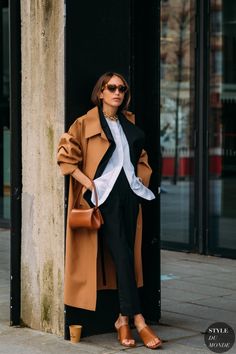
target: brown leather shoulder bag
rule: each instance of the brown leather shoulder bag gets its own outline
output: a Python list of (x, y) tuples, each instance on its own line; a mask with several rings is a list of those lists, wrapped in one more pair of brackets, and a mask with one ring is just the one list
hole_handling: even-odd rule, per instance
[[(92, 182), (92, 183), (95, 195), (95, 199), (96, 203), (95, 207), (87, 209), (81, 209), (75, 208), (73, 207), (69, 215), (69, 225), (71, 229), (77, 229), (81, 228), (94, 229), (94, 230), (99, 229), (104, 222), (100, 211), (98, 207), (98, 197), (95, 185), (93, 181)], [(77, 197), (75, 200), (74, 206), (76, 203)]]

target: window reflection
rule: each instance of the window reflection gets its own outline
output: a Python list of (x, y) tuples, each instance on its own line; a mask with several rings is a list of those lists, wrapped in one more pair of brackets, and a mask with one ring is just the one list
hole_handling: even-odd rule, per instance
[(209, 163), (210, 185), (210, 245), (214, 252), (217, 248), (236, 249), (236, 244), (235, 232), (236, 226), (236, 119), (236, 68), (235, 64), (236, 60), (236, 3), (230, 0), (211, 0), (211, 21), (210, 62), (210, 104), (209, 127)]
[(188, 0), (170, 0), (161, 2), (161, 56), (160, 60), (161, 70), (161, 133), (160, 131), (162, 162), (161, 205), (162, 221), (162, 241), (189, 243), (190, 207), (190, 181), (193, 174), (193, 159), (192, 134), (193, 124), (194, 76), (194, 40), (193, 36), (195, 29), (194, 1)]

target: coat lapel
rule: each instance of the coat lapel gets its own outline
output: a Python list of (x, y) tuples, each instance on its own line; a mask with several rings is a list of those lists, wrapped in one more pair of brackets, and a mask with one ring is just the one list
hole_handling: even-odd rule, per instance
[(94, 108), (87, 112), (87, 116), (85, 128), (85, 138), (88, 139), (99, 134), (100, 134), (102, 139), (108, 140), (102, 128), (99, 117), (99, 112), (97, 107)]
[(144, 143), (144, 134), (141, 129), (139, 129), (136, 125), (131, 122), (122, 114), (121, 113), (119, 117), (120, 123), (121, 125), (125, 134), (129, 145), (130, 153), (130, 157), (132, 164), (136, 167), (137, 162), (140, 156)]
[[(101, 111), (99, 112), (98, 106), (88, 111), (87, 114), (85, 129), (85, 138), (87, 139), (89, 146), (90, 144), (94, 145), (93, 151), (95, 155), (99, 154), (96, 159), (97, 163), (95, 170), (94, 178), (98, 178), (103, 172), (112, 154), (115, 149), (116, 145), (109, 127)], [(101, 142), (99, 145), (99, 150), (97, 144), (97, 139), (100, 135)], [(95, 146), (93, 143), (94, 140)]]
[[(116, 145), (112, 135), (111, 131), (102, 111), (99, 111), (98, 107), (96, 107), (87, 112), (87, 117), (85, 129), (85, 138), (91, 141), (95, 137), (99, 135), (105, 144), (102, 144), (103, 148), (99, 150), (99, 154), (98, 163), (95, 169), (94, 179), (101, 176), (111, 156), (115, 149)], [(125, 116), (121, 112), (119, 115), (119, 120), (127, 139), (129, 146), (131, 162), (135, 167), (140, 156), (144, 143), (144, 133)], [(96, 148), (93, 152), (97, 153)]]
[(112, 134), (108, 124), (102, 112), (100, 110), (99, 114), (100, 118), (100, 123), (103, 131), (110, 144), (110, 145), (107, 151), (100, 162), (95, 174), (95, 178), (97, 178), (102, 175), (103, 172), (105, 168), (115, 149), (116, 145)]

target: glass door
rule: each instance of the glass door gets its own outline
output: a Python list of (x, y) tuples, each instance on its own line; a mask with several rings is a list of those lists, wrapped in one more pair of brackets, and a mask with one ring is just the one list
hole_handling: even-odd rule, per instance
[(195, 0), (161, 0), (161, 43), (160, 54), (161, 86), (160, 98), (161, 102), (160, 127), (161, 161), (161, 240), (163, 248), (182, 249), (194, 249), (193, 229), (194, 161), (194, 141), (193, 137), (194, 127), (194, 104), (195, 94), (194, 90), (195, 76)]
[(209, 135), (209, 239), (208, 252), (212, 254), (217, 254), (235, 258), (236, 244), (235, 229), (236, 231), (236, 64), (236, 2), (229, 0), (210, 0), (211, 15), (210, 20), (210, 86)]

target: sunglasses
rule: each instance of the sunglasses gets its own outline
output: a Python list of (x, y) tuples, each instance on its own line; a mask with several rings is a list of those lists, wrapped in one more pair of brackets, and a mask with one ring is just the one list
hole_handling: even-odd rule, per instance
[(113, 93), (116, 92), (117, 88), (120, 94), (121, 93), (125, 93), (127, 90), (127, 86), (123, 85), (108, 84), (107, 83), (103, 89), (105, 88), (109, 89), (107, 90)]

